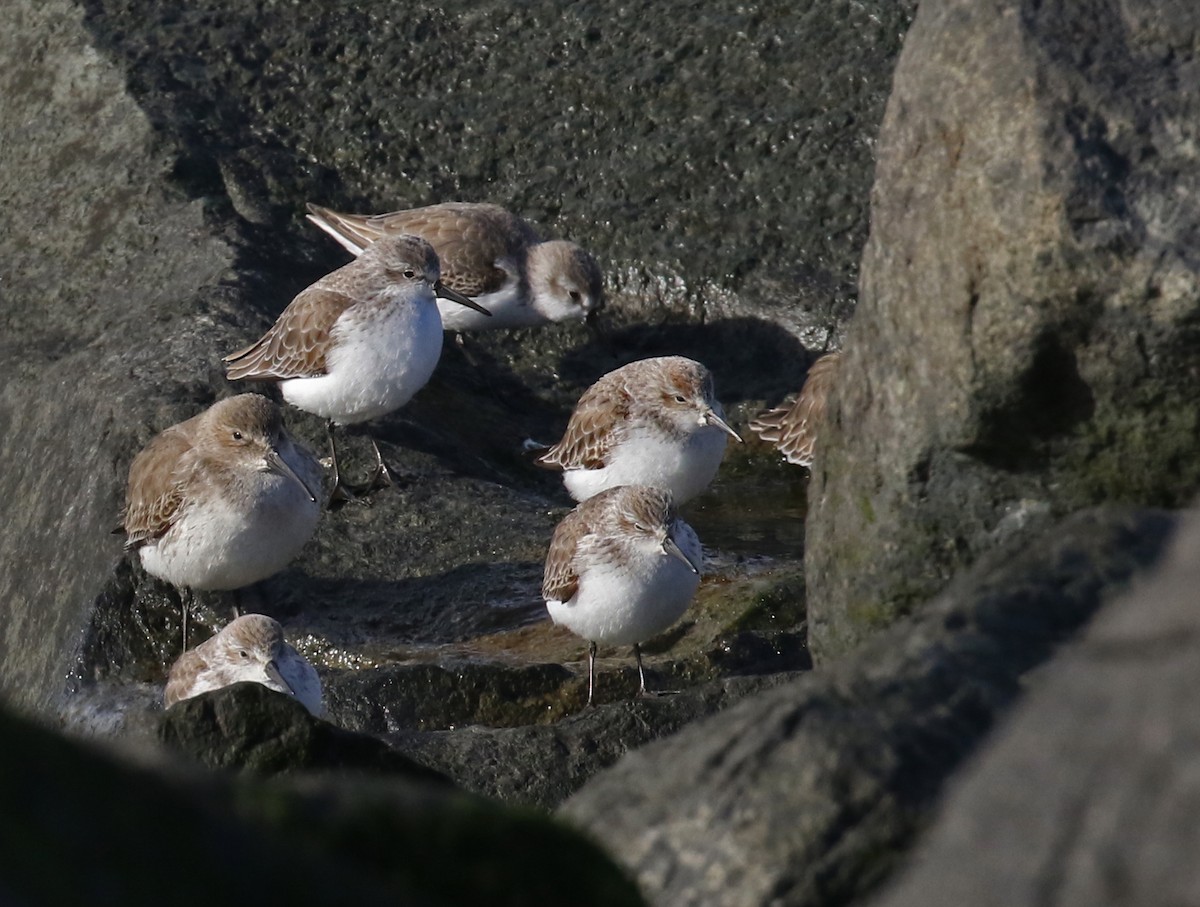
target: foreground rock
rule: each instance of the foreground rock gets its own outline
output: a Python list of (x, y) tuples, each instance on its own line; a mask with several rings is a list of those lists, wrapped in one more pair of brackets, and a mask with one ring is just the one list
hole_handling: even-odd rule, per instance
[(1105, 609), (1079, 644), (1049, 668), (1038, 686), (954, 789), (908, 875), (880, 902), (880, 907), (931, 907), (966, 904), (1003, 907), (1181, 904), (1200, 902), (1200, 875), (1195, 858), (1200, 842), (1196, 816), (1200, 801), (1195, 764), (1200, 722), (1194, 699), (1200, 683), (1200, 614), (1196, 607), (1200, 576), (1200, 514), (1193, 512), (1181, 529), (1168, 560), (1154, 576)]
[(1186, 200), (1200, 196), (1200, 98), (1194, 74), (1200, 62), (1200, 8), (1190, 0), (1143, 0), (1115, 7), (1064, 2), (940, 0), (922, 3), (900, 59), (879, 140), (871, 235), (864, 254), (860, 302), (847, 338), (840, 383), (812, 487), (806, 565), (810, 591), (810, 636), (815, 658), (835, 655), (924, 601), (956, 570), (1012, 532), (1027, 532), (1053, 516), (1101, 501), (1183, 507), (1200, 488), (1197, 367), (1200, 264), (1194, 253), (1200, 208)]
[(1160, 554), (1176, 520), (1161, 511), (1091, 511), (1075, 516), (1023, 551), (999, 553), (956, 583), (927, 608), (922, 621), (899, 626), (835, 665), (740, 703), (669, 738), (643, 747), (588, 783), (562, 807), (561, 814), (593, 835), (636, 875), (650, 901), (664, 905), (817, 905), (847, 902), (881, 882), (931, 810), (943, 782), (1019, 692), (1024, 674), (1050, 656), (1056, 646)]
[(642, 903), (634, 887), (588, 842), (536, 814), (507, 811), (440, 785), (399, 780), (350, 782), (311, 777), (288, 784), (197, 776), (176, 766), (165, 777), (152, 770), (129, 768), (33, 725), (0, 713), (0, 888), (6, 902), (33, 904), (88, 903), (100, 892), (112, 903), (210, 904), (227, 902), (328, 904), (397, 903), (420, 905), (567, 903), (605, 905)]

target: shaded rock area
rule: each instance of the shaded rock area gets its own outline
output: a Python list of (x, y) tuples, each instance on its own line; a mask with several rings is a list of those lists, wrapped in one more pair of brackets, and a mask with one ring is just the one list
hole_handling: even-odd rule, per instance
[(994, 742), (954, 786), (937, 821), (903, 879), (878, 903), (883, 907), (915, 905), (1132, 905), (1196, 903), (1200, 896), (1200, 875), (1195, 858), (1200, 842), (1195, 818), (1200, 802), (1195, 762), (1200, 732), (1194, 694), (1200, 681), (1200, 621), (1196, 591), (1200, 586), (1200, 513), (1190, 512), (1160, 570), (1103, 611), (1080, 642), (1051, 666), (1026, 702), (1010, 716)]
[(99, 899), (115, 903), (207, 904), (234, 901), (328, 904), (397, 902), (416, 905), (568, 903), (637, 905), (642, 902), (634, 886), (593, 845), (540, 815), (503, 809), (435, 783), (398, 780), (355, 781), (312, 775), (287, 783), (236, 782), (174, 766), (166, 773), (131, 767), (5, 713), (0, 713), (0, 895), (6, 903), (37, 904), (88, 903)]
[(806, 552), (812, 649), (818, 658), (836, 655), (926, 600), (953, 572), (1013, 532), (1027, 532), (1057, 515), (1103, 501), (1178, 508), (1200, 491), (1200, 360), (1200, 261), (1195, 252), (1200, 226), (1200, 55), (1200, 8), (1188, 0), (1111, 3), (942, 1), (923, 4), (901, 54), (879, 139), (870, 236), (862, 263), (861, 298), (846, 340), (841, 376), (813, 480)]
[(668, 738), (641, 748), (587, 783), (559, 812), (603, 843), (635, 875), (654, 904), (815, 905), (851, 902), (884, 879), (933, 807), (942, 782), (979, 741), (1022, 688), (1023, 676), (1161, 554), (1177, 520), (1168, 512), (1096, 510), (1077, 514), (1025, 549), (997, 551), (927, 606), (921, 620), (903, 623), (834, 665), (735, 705)]

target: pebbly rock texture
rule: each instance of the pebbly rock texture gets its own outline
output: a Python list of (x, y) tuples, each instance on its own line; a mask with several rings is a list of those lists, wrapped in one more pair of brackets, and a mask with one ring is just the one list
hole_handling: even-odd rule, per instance
[[(604, 335), (573, 325), (480, 338), (446, 350), (434, 380), (404, 411), (368, 427), (402, 475), (398, 489), (327, 517), (299, 561), (236, 603), (277, 616), (357, 721), (350, 694), (368, 685), (357, 673), (466, 659), (484, 686), (467, 705), (409, 715), (418, 726), (539, 720), (499, 699), (534, 700), (549, 665), (574, 664), (548, 696), (560, 715), (577, 693), (579, 650), (523, 631), (546, 623), (537, 588), (547, 539), (570, 502), (555, 477), (531, 468), (519, 453), (524, 438), (554, 439), (581, 391), (604, 372), (634, 358), (678, 352), (705, 360), (735, 421), (796, 385), (814, 347), (836, 336), (852, 301), (866, 216), (872, 140), (912, 3), (784, 4), (697, 16), (687, 3), (586, 13), (547, 2), (358, 8), (212, 0), (179, 11), (141, 0), (15, 1), (4, 9), (1, 130), (10, 137), (0, 178), (3, 350), (9, 367), (0, 397), (6, 519), (0, 527), (0, 691), (8, 703), (95, 729), (119, 729), (129, 712), (111, 694), (123, 682), (143, 698), (179, 653), (180, 598), (122, 554), (116, 526), (129, 462), (154, 433), (243, 388), (225, 382), (219, 356), (254, 339), (301, 288), (346, 259), (301, 217), (307, 200), (360, 210), (460, 198), (499, 201), (595, 251), (606, 273), (613, 306)], [(722, 483), (686, 514), (713, 553), (705, 594), (722, 605), (659, 646), (655, 669), (694, 682), (807, 667), (800, 559), (803, 481), (761, 452), (732, 450)], [(193, 609), (195, 639), (229, 619), (230, 596), (201, 596)], [(289, 410), (288, 428), (315, 448), (324, 448), (320, 421)], [(351, 471), (367, 468), (366, 440), (349, 438)], [(415, 698), (410, 686), (379, 710), (400, 715)]]
[(1188, 0), (1130, 3), (939, 0), (922, 4), (901, 55), (879, 140), (870, 236), (862, 264), (861, 293), (811, 490), (806, 556), (812, 648), (818, 658), (837, 655), (922, 602), (958, 568), (1012, 532), (1030, 531), (1054, 516), (1100, 501), (1182, 507), (1200, 488), (1200, 363), (1200, 261), (1195, 256), (1200, 210), (1191, 200), (1200, 192), (1200, 8)]
[(1038, 687), (1007, 721), (1004, 729), (954, 786), (937, 822), (918, 851), (912, 868), (879, 903), (881, 907), (953, 905), (1132, 905), (1196, 903), (1200, 898), (1200, 877), (1195, 858), (1200, 842), (1195, 816), (1200, 805), (1195, 760), (1200, 727), (1194, 696), (1200, 680), (1200, 614), (1196, 607), (1196, 590), (1200, 584), (1200, 514), (1194, 511), (1186, 518), (1163, 566), (1099, 615), (1081, 642), (1047, 669)]
[(116, 903), (150, 903), (167, 899), (171, 904), (200, 905), (242, 900), (312, 904), (397, 903), (419, 905), (568, 903), (635, 906), (643, 902), (632, 884), (591, 844), (541, 815), (501, 808), (444, 786), (395, 778), (371, 781), (311, 775), (285, 783), (202, 775), (176, 763), (134, 768), (0, 711), (0, 893), (6, 903), (35, 904), (87, 903), (99, 898)]
[(1162, 552), (1177, 520), (1166, 512), (1097, 510), (1075, 515), (1023, 550), (1009, 544), (959, 579), (925, 610), (921, 620), (902, 623), (838, 663), (735, 705), (668, 738), (633, 751), (612, 768), (592, 779), (562, 807), (559, 813), (595, 837), (636, 876), (651, 903), (666, 905), (816, 905), (850, 902), (883, 880), (930, 812), (943, 782), (1022, 689), (1023, 677)]

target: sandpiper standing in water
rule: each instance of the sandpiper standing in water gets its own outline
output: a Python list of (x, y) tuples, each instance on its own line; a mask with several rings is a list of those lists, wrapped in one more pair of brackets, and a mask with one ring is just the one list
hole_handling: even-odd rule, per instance
[(497, 205), (453, 202), (377, 215), (342, 214), (310, 203), (308, 219), (357, 257), (377, 239), (403, 233), (419, 235), (431, 243), (439, 256), (445, 285), (473, 299), (491, 313), (490, 317), (439, 302), (444, 329), (462, 332), (488, 329), (529, 327), (573, 319), (590, 319), (602, 308), (604, 301), (600, 268), (593, 257), (575, 243), (561, 240), (543, 241), (532, 225)]
[[(265, 335), (253, 344), (224, 358), (229, 378), (278, 382), (284, 400), (301, 409), (325, 418), (334, 471), (334, 497), (349, 497), (343, 487), (332, 426), (365, 422), (398, 409), (428, 382), (441, 355), (442, 327), (435, 300), (439, 295), (488, 315), (477, 303), (441, 285), (439, 259), (430, 243), (413, 235), (387, 236), (367, 248), (360, 258), (325, 276), (296, 296)], [(367, 489), (392, 481), (377, 445), (372, 438), (377, 464)]]
[(630, 363), (603, 376), (584, 393), (574, 410), (562, 439), (535, 459), (539, 466), (562, 471), (564, 483), (574, 499), (580, 502), (606, 489), (622, 485), (646, 485), (669, 491), (676, 503), (683, 503), (703, 491), (715, 475), (723, 456), (727, 437), (742, 440), (724, 419), (723, 411), (714, 394), (712, 378), (707, 368), (694, 360), (675, 356), (647, 359)]
[[(147, 572), (179, 588), (207, 591), (237, 590), (273, 575), (294, 558), (313, 535), (319, 519), (322, 470), (313, 453), (294, 443), (283, 427), (279, 407), (259, 394), (243, 394), (217, 402), (203, 413), (160, 432), (131, 463), (122, 529), (127, 534), (126, 550), (136, 551)], [(183, 602), (183, 636), (186, 649), (187, 601)]]
[(323, 711), (321, 684), (314, 668), (286, 641), (281, 625), (272, 618), (259, 614), (247, 614), (235, 619), (210, 639), (180, 656), (170, 670), (164, 693), (164, 706), (169, 707), (176, 702), (243, 681), (256, 682), (276, 691), (295, 696), (313, 715), (320, 716)]
[(669, 493), (645, 486), (622, 486), (605, 491), (576, 506), (555, 528), (545, 566), (542, 594), (552, 619), (588, 641), (588, 706), (593, 702), (596, 644), (632, 645), (639, 670), (639, 696), (647, 693), (639, 644), (668, 629), (684, 614), (699, 585), (702, 554), (700, 543), (692, 528), (676, 516)]

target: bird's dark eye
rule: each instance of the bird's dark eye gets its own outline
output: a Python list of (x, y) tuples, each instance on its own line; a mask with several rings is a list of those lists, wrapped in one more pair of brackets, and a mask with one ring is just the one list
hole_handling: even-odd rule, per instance
[(239, 653), (240, 657), (244, 660), (249, 660), (249, 655), (248, 651), (243, 649)]
[(406, 279), (413, 279), (416, 275), (415, 271), (410, 268), (404, 270), (403, 274)]
[(576, 303), (580, 302), (582, 297), (580, 292), (576, 290), (569, 291), (569, 295), (572, 301)]
[(676, 394), (674, 398), (676, 403), (683, 404), (687, 402), (685, 396)]
[(237, 441), (243, 440), (243, 434), (239, 431), (234, 430), (232, 434), (233, 439)]

